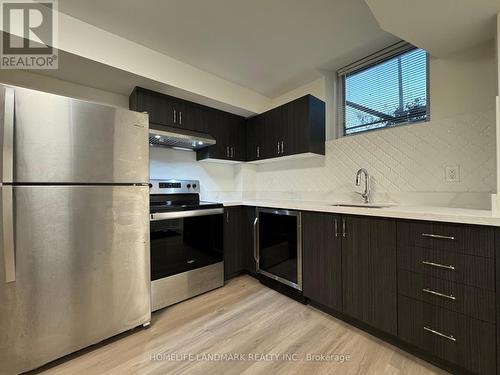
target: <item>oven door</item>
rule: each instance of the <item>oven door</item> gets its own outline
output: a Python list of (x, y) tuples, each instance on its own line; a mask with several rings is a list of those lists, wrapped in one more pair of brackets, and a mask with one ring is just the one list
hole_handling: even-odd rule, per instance
[(223, 208), (210, 209), (152, 214), (150, 224), (151, 270), (151, 280), (154, 281), (218, 263), (223, 261)]
[(296, 211), (261, 208), (257, 208), (255, 249), (254, 252), (256, 263), (257, 272), (272, 279), (299, 290), (302, 290), (302, 250), (301, 227), (301, 213)]

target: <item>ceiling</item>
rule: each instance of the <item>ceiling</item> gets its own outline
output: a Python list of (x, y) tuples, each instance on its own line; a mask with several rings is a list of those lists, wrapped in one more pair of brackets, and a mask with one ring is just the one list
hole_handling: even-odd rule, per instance
[[(60, 50), (59, 49), (58, 54), (59, 63), (58, 69), (40, 70), (31, 70), (32, 73), (39, 74), (57, 79), (122, 95), (128, 97), (135, 86), (145, 87), (151, 90), (173, 96), (204, 105), (222, 110), (246, 117), (254, 115), (256, 113), (243, 108), (238, 107), (207, 97), (195, 94), (191, 92), (156, 81), (107, 65)], [(39, 89), (37, 86), (32, 88)]]
[(151, 0), (63, 0), (58, 3), (60, 11), (105, 30), (155, 50), (272, 98), (320, 77), (323, 70), (335, 70), (399, 40), (380, 28), (364, 0)]
[(500, 0), (404, 0), (365, 0), (383, 29), (415, 45), (424, 49), (436, 57), (443, 57), (454, 52), (467, 48), (494, 38), (496, 27), (496, 15), (500, 10)]

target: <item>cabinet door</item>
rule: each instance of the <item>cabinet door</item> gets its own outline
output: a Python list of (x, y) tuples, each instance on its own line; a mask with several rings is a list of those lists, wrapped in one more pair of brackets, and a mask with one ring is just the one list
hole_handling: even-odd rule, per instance
[(227, 117), (223, 111), (213, 110), (209, 115), (208, 121), (207, 132), (209, 134), (216, 139), (216, 144), (206, 149), (199, 150), (203, 153), (208, 151), (208, 155), (203, 158), (222, 159), (229, 159), (229, 134)]
[(227, 122), (228, 142), (230, 149), (229, 155), (229, 159), (232, 160), (242, 161), (246, 160), (246, 148), (245, 139), (246, 139), (244, 118), (243, 117), (231, 114), (226, 114), (227, 118)]
[(239, 206), (234, 207), (226, 207), (224, 211), (224, 275), (226, 280), (239, 274), (244, 270), (244, 252), (242, 246), (241, 238), (243, 225), (243, 209)]
[(150, 124), (164, 125), (169, 126), (174, 126), (174, 102), (167, 97), (163, 95), (138, 88), (135, 90), (130, 99), (130, 109), (140, 112), (147, 112), (149, 116), (149, 120)]
[(224, 272), (226, 280), (240, 274), (245, 271), (255, 276), (256, 274), (256, 265), (254, 257), (254, 222), (256, 215), (255, 207), (237, 206), (225, 208), (224, 219)]
[(342, 266), (341, 247), (342, 243), (340, 230), (341, 218), (339, 215), (321, 213), (303, 212), (302, 217), (303, 245), (303, 292), (304, 296), (327, 307), (340, 311), (342, 311)]
[(300, 153), (308, 152), (309, 136), (309, 113), (308, 108), (309, 96), (305, 96), (286, 104), (283, 109), (283, 115), (286, 132), (284, 132), (282, 136), (284, 144), (282, 155), (290, 155)]
[(265, 149), (264, 145), (265, 133), (264, 135), (265, 124), (265, 120), (263, 115), (258, 115), (251, 118), (246, 121), (246, 131), (247, 153), (247, 160), (250, 161), (260, 160), (260, 159), (264, 158)]
[(263, 151), (263, 158), (272, 158), (279, 157), (281, 152), (281, 144), (279, 143), (282, 138), (282, 133), (284, 132), (282, 107), (277, 107), (263, 114), (264, 118), (264, 124), (263, 131), (261, 136), (264, 150)]
[(185, 101), (179, 100), (174, 104), (174, 108), (176, 111), (176, 121), (175, 126), (184, 129), (201, 132), (205, 132), (205, 127), (202, 121), (202, 108), (194, 104)]
[(347, 216), (342, 217), (343, 224), (342, 259), (343, 307), (344, 313), (376, 328), (391, 334), (397, 334), (397, 313), (396, 246), (396, 220), (388, 219)]

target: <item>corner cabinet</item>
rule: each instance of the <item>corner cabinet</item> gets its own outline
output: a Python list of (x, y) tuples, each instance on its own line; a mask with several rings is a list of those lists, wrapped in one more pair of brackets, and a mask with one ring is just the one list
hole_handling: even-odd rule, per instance
[(246, 160), (245, 129), (245, 120), (243, 117), (210, 108), (209, 112), (205, 118), (206, 122), (206, 132), (216, 139), (216, 145), (197, 150), (197, 161), (212, 159), (234, 162), (243, 162)]
[(300, 154), (311, 154), (325, 155), (325, 103), (312, 95), (307, 95), (286, 104), (272, 109), (264, 113), (248, 119), (246, 124), (247, 144), (247, 161), (255, 162), (267, 159), (271, 159)]
[(224, 273), (225, 281), (246, 272), (252, 275), (256, 275), (254, 255), (254, 246), (253, 225), (256, 215), (255, 207), (240, 206), (224, 207)]

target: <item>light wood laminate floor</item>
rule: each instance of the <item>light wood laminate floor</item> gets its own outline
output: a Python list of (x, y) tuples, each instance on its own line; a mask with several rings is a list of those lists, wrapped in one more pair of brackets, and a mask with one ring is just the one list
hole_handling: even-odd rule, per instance
[[(429, 364), (345, 323), (309, 306), (303, 305), (262, 285), (250, 276), (242, 276), (230, 281), (223, 287), (153, 314), (151, 328), (139, 329), (65, 358), (38, 372), (45, 374), (79, 375), (84, 374), (247, 374), (337, 374), (341, 375), (358, 374), (448, 374)], [(331, 360), (307, 361), (307, 354), (332, 355)], [(333, 355), (348, 355), (349, 359), (343, 362)], [(176, 360), (167, 360), (168, 353), (177, 355)], [(225, 361), (211, 356), (226, 355)], [(279, 359), (263, 356), (277, 354)]]

